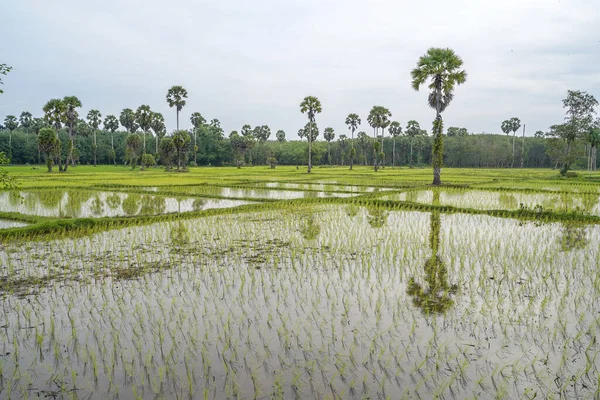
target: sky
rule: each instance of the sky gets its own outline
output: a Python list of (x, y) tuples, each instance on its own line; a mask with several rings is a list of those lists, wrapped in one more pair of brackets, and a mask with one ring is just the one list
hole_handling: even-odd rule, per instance
[(430, 132), (434, 111), (427, 106), (427, 88), (417, 92), (411, 88), (410, 71), (429, 47), (450, 47), (462, 58), (468, 75), (466, 83), (456, 88), (454, 100), (443, 114), (445, 126), (465, 127), (472, 133), (499, 133), (502, 120), (520, 117), (528, 136), (563, 120), (562, 101), (568, 90), (584, 90), (600, 99), (600, 37), (598, 0), (439, 0), (417, 1), (395, 0), (173, 0), (114, 0), (94, 1), (68, 0), (4, 0), (2, 7), (0, 62), (13, 66), (13, 70), (2, 78), (4, 94), (0, 94), (0, 118), (26, 110), (42, 117), (42, 106), (50, 99), (75, 94), (82, 102), (82, 117), (91, 109), (118, 116), (123, 108), (135, 109), (144, 103), (164, 115), (168, 131), (176, 128), (176, 113), (165, 101), (167, 90), (175, 84), (186, 87), (189, 97), (180, 115), (180, 128), (190, 128), (189, 114), (198, 111), (208, 120), (218, 118), (226, 134), (245, 125), (268, 125), (273, 133), (282, 128), (289, 139), (297, 139), (297, 131), (307, 122), (298, 105), (306, 95), (319, 97), (324, 111), (316, 117), (320, 127), (333, 126), (337, 135), (350, 133), (344, 123), (347, 114), (356, 113), (364, 120), (360, 130), (372, 133), (365, 119), (373, 105), (386, 106), (403, 128), (413, 118)]

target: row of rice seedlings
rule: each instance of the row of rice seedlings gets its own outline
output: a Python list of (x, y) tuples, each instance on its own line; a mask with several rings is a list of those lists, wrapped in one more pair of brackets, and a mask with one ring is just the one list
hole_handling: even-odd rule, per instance
[[(598, 371), (596, 334), (599, 322), (597, 292), (598, 228), (582, 228), (584, 232), (566, 232), (560, 224), (538, 226), (478, 215), (446, 215), (331, 206), (319, 209), (287, 210), (180, 221), (107, 232), (80, 239), (30, 243), (27, 253), (4, 251), (1, 258), (11, 283), (32, 277), (42, 279), (35, 296), (4, 295), (0, 315), (2, 378), (1, 395), (11, 399), (31, 395), (31, 386), (46, 394), (109, 397), (264, 397), (385, 397), (403, 393), (405, 397), (484, 397), (491, 393), (513, 399), (527, 393), (539, 396), (594, 397)], [(564, 248), (563, 235), (573, 235), (586, 243)], [(411, 296), (407, 284), (412, 279), (424, 289)], [(431, 305), (448, 298), (443, 313), (436, 313)], [(442, 262), (434, 270), (426, 268), (436, 253)], [(44, 281), (44, 276), (63, 272), (66, 276)], [(455, 284), (459, 288), (455, 295), (442, 294)]]

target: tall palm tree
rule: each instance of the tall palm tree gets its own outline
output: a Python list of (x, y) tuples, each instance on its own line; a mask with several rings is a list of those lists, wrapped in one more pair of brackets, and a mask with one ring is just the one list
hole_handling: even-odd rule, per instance
[(51, 99), (44, 105), (43, 110), (45, 115), (44, 116), (48, 124), (55, 128), (56, 142), (56, 151), (52, 154), (57, 158), (59, 169), (59, 173), (63, 171), (61, 156), (61, 145), (58, 132), (62, 127), (62, 125), (66, 120), (65, 112), (66, 110), (66, 106), (62, 99)]
[(193, 130), (194, 134), (194, 165), (197, 165), (197, 154), (198, 150), (197, 141), (198, 130), (206, 123), (206, 119), (198, 112), (195, 112), (191, 114), (190, 120), (194, 128)]
[(285, 132), (282, 130), (278, 130), (276, 133), (276, 139), (281, 143), (285, 142), (286, 141)]
[(153, 113), (148, 105), (142, 105), (136, 110), (135, 117), (136, 121), (143, 133), (143, 155), (147, 154), (146, 153), (146, 133), (150, 128), (152, 121), (153, 117)]
[(27, 111), (23, 111), (20, 115), (19, 120), (21, 126), (25, 129), (27, 133), (29, 133), (29, 129), (32, 125), (33, 121), (33, 117), (31, 113)]
[(113, 158), (113, 162), (116, 166), (116, 160), (114, 146), (114, 135), (115, 131), (119, 128), (119, 122), (116, 117), (117, 116), (111, 115), (107, 115), (104, 120), (104, 129), (110, 131), (111, 133), (111, 157)]
[(93, 147), (94, 167), (98, 166), (97, 165), (97, 147), (96, 132), (101, 123), (101, 119), (102, 115), (98, 110), (93, 109), (88, 112), (87, 117), (88, 122), (92, 129), (93, 133)]
[(519, 118), (514, 117), (510, 119), (511, 130), (513, 133), (513, 142), (512, 155), (511, 168), (514, 167), (515, 150), (516, 132), (517, 131), (518, 131), (521, 126), (521, 122)]
[(393, 140), (393, 148), (392, 163), (392, 167), (396, 166), (395, 165), (396, 153), (396, 138), (400, 135), (402, 134), (402, 128), (399, 122), (398, 121), (394, 121), (390, 123), (389, 131), (392, 136)]
[(128, 132), (133, 133), (137, 132), (138, 126), (136, 119), (135, 113), (131, 108), (126, 108), (122, 110), (120, 115), (119, 120), (121, 124)]
[(300, 110), (302, 114), (307, 114), (309, 121), (308, 144), (309, 142), (308, 164), (308, 168), (307, 172), (310, 173), (312, 166), (312, 147), (313, 135), (312, 130), (313, 124), (316, 124), (315, 120), (316, 114), (322, 113), (322, 107), (321, 103), (317, 97), (312, 96), (308, 96), (303, 99), (300, 105)]
[(330, 145), (331, 141), (335, 139), (335, 134), (333, 128), (329, 127), (326, 127), (323, 132), (324, 138), (328, 143), (328, 157), (329, 163), (331, 166), (331, 156)]
[(166, 99), (170, 107), (176, 107), (177, 119), (177, 130), (179, 130), (179, 113), (186, 104), (185, 100), (188, 96), (186, 89), (181, 86), (176, 85), (171, 87), (168, 91), (167, 96), (166, 94)]
[(428, 98), (428, 105), (436, 110), (436, 116), (432, 132), (434, 136), (432, 151), (433, 177), (433, 185), (441, 185), (441, 169), (443, 162), (443, 123), (441, 113), (447, 108), (454, 96), (453, 91), (456, 86), (464, 83), (467, 78), (467, 74), (465, 70), (461, 70), (463, 63), (462, 59), (451, 49), (447, 48), (431, 48), (417, 61), (417, 67), (411, 71), (412, 82), (412, 86), (414, 90), (418, 91), (427, 80), (431, 80), (428, 86), (431, 91)]
[(354, 133), (355, 131), (361, 123), (361, 119), (358, 115), (354, 113), (350, 113), (346, 118), (345, 123), (351, 131), (351, 139), (350, 170), (354, 169), (353, 168), (353, 160), (355, 155), (354, 144)]
[(75, 164), (74, 151), (74, 137), (75, 133), (74, 129), (77, 124), (79, 115), (78, 115), (77, 109), (83, 106), (81, 102), (76, 96), (64, 96), (63, 101), (66, 107), (65, 112), (65, 119), (68, 127), (70, 144), (69, 142), (69, 153), (63, 169), (66, 173), (69, 163), (73, 165)]
[(409, 167), (413, 169), (413, 144), (415, 137), (416, 137), (421, 134), (421, 130), (420, 126), (418, 122), (414, 120), (412, 120), (407, 123), (406, 133), (409, 139), (410, 145), (410, 156)]
[(152, 119), (150, 127), (154, 133), (155, 139), (155, 154), (159, 154), (159, 141), (165, 135), (166, 131), (164, 122), (164, 118), (162, 114), (157, 112), (152, 112)]
[(378, 124), (381, 129), (381, 144), (380, 163), (385, 166), (384, 142), (385, 130), (390, 124), (390, 119), (392, 115), (389, 109), (380, 106), (378, 110)]

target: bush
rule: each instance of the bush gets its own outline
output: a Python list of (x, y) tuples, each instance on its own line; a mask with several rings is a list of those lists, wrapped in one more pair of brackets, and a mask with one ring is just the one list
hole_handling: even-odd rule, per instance
[(144, 154), (142, 157), (142, 165), (146, 168), (148, 168), (155, 165), (156, 163), (154, 156), (150, 154)]

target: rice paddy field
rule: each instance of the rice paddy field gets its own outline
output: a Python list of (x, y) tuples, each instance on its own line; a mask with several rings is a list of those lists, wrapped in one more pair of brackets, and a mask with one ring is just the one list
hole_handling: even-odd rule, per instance
[(581, 173), (576, 178), (562, 179), (551, 170), (443, 170), (444, 187), (431, 188), (431, 169), (385, 169), (375, 173), (369, 168), (315, 168), (310, 175), (293, 167), (193, 168), (187, 173), (166, 173), (161, 170), (131, 171), (122, 167), (75, 167), (65, 174), (51, 174), (25, 167), (7, 168), (20, 184), (18, 190), (0, 192), (0, 398), (168, 399), (305, 399), (433, 399), (595, 399), (600, 397), (600, 175)]

